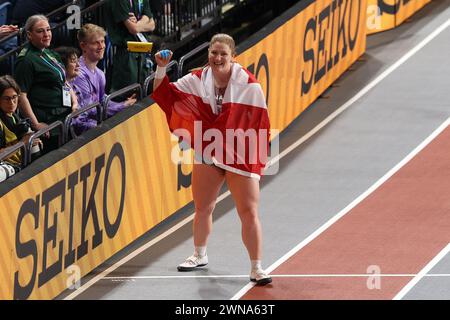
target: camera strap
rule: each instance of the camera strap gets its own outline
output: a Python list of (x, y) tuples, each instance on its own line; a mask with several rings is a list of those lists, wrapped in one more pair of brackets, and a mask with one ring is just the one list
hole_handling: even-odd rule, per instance
[(3, 112), (0, 112), (0, 118), (3, 124), (4, 125), (12, 132), (16, 135), (18, 139), (20, 138), (19, 135), (20, 135), (17, 129), (17, 124), (18, 124), (20, 120), (18, 115), (14, 112), (11, 117), (7, 115)]
[(3, 121), (1, 119), (0, 122), (0, 147), (3, 148), (3, 146), (6, 146), (6, 133), (4, 127)]
[(10, 121), (5, 121), (3, 116), (3, 112), (2, 111), (0, 115), (1, 131), (1, 136), (0, 140), (2, 148), (10, 145), (10, 143), (17, 140), (17, 136), (13, 130), (11, 130), (11, 128)]
[(11, 117), (7, 115), (3, 112), (0, 112), (0, 118), (2, 122), (10, 131), (15, 132), (15, 126), (16, 122), (15, 120), (17, 119), (13, 119), (14, 115), (14, 113), (13, 112), (13, 117)]

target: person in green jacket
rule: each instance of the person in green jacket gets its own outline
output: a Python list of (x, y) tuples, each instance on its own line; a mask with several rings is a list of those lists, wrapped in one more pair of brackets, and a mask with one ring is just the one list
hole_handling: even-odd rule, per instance
[[(64, 122), (65, 117), (77, 106), (76, 96), (67, 83), (64, 67), (60, 59), (58, 54), (48, 49), (51, 43), (52, 37), (52, 32), (47, 18), (41, 14), (29, 17), (25, 25), (25, 29), (29, 42), (21, 51), (16, 61), (15, 70), (15, 78), (20, 87), (21, 91), (19, 98), (19, 108), (23, 116), (31, 120), (32, 128), (36, 131), (45, 127), (55, 121), (59, 120)], [(53, 132), (46, 138), (44, 138), (44, 153), (52, 150), (58, 148), (58, 139), (57, 132)]]
[[(148, 42), (148, 38), (145, 33), (152, 32), (155, 28), (155, 22), (148, 1), (140, 0), (109, 0), (106, 7), (105, 24), (112, 44), (117, 48), (113, 59), (111, 87), (111, 93), (134, 83), (142, 83), (145, 76), (149, 73), (148, 56), (143, 55), (138, 59), (140, 53), (130, 53), (127, 49), (127, 41), (140, 41), (144, 36)], [(138, 72), (139, 68), (138, 63), (139, 59), (141, 62), (141, 79), (138, 79)]]

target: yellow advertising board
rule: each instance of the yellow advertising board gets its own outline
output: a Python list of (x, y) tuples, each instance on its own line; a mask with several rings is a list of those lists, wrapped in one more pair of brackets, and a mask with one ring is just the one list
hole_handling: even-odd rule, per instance
[(313, 2), (294, 17), (249, 49), (237, 56), (237, 60), (255, 74), (266, 93), (269, 110), (271, 125), (274, 129), (283, 130), (303, 111), (310, 105), (365, 52), (366, 42), (366, 1), (346, 0), (341, 1), (324, 0)]
[(191, 201), (190, 189), (180, 188), (180, 166), (171, 161), (171, 154), (179, 149), (177, 142), (172, 140), (167, 127), (164, 114), (156, 107), (150, 107), (117, 126), (11, 191), (0, 198), (0, 256), (0, 299), (51, 299), (72, 285), (77, 278), (86, 274), (171, 214)]
[(422, 8), (425, 5), (432, 0), (367, 0), (367, 33), (371, 34), (391, 29), (403, 23), (407, 19)]
[(395, 18), (395, 11), (397, 6), (394, 3), (392, 6), (386, 3), (390, 0), (381, 1), (377, 0), (367, 0), (367, 33), (370, 34), (387, 30), (394, 28), (396, 27)]
[(418, 11), (428, 3), (432, 0), (403, 0), (399, 6), (398, 12), (396, 14), (396, 26), (398, 26), (411, 16)]

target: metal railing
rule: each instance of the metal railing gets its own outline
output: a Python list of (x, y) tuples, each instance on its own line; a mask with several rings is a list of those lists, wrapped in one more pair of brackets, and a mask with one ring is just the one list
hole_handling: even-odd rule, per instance
[(186, 61), (191, 58), (195, 56), (204, 50), (209, 47), (209, 42), (206, 42), (204, 43), (192, 50), (188, 53), (180, 58), (179, 62), (178, 71), (178, 77), (180, 78), (184, 75), (184, 71), (183, 68)]
[(21, 167), (24, 168), (27, 164), (28, 155), (28, 151), (26, 146), (24, 142), (20, 141), (15, 144), (4, 149), (0, 152), (0, 161), (1, 161), (8, 158), (15, 153), (20, 150), (22, 150), (21, 159)]
[(64, 125), (62, 121), (55, 121), (48, 126), (44, 128), (39, 130), (31, 135), (28, 140), (27, 149), (27, 161), (26, 163), (28, 164), (32, 162), (31, 158), (32, 154), (33, 141), (44, 135), (54, 129), (57, 128), (59, 129), (58, 142), (58, 147), (59, 147), (63, 144), (64, 138)]
[(101, 124), (103, 120), (102, 117), (103, 113), (103, 109), (100, 103), (96, 102), (84, 107), (77, 110), (66, 116), (64, 123), (64, 143), (66, 143), (70, 140), (70, 136), (71, 138), (75, 138), (78, 136), (74, 130), (73, 126), (72, 125), (72, 120), (77, 117), (86, 112), (94, 108), (96, 108), (97, 113), (96, 114), (97, 121), (97, 125)]
[(156, 33), (166, 38), (175, 38), (175, 40), (180, 40), (183, 36), (183, 32), (186, 32), (194, 28), (198, 28), (210, 21), (211, 18), (220, 16), (222, 9), (225, 5), (234, 5), (239, 4), (239, 0), (167, 0), (160, 8), (151, 8), (156, 12), (153, 12), (156, 22)]
[(157, 72), (152, 72), (145, 80), (143, 85), (143, 89), (144, 95), (150, 95), (151, 92), (149, 92), (150, 84), (152, 84), (153, 80), (155, 79), (156, 73)]
[[(57, 23), (51, 21), (53, 17), (66, 13), (67, 8), (75, 4), (79, 4), (80, 0), (75, 0), (53, 11), (46, 15), (49, 19), (51, 23), (52, 33), (52, 47), (55, 47), (63, 45), (68, 46), (77, 46), (77, 35), (78, 29), (67, 27), (67, 20), (70, 16)], [(14, 65), (17, 56), (28, 41), (25, 32), (22, 27), (21, 30), (10, 35), (0, 40), (0, 45), (17, 36), (17, 47), (5, 52), (0, 58), (0, 63), (6, 63), (9, 68), (7, 73), (13, 75), (14, 73)], [(80, 11), (80, 25), (87, 23), (92, 23), (100, 25), (104, 25), (104, 21), (103, 6), (107, 0), (103, 0), (97, 2), (89, 7)]]
[[(97, 125), (107, 118), (107, 113), (108, 105), (114, 98), (125, 95), (127, 92), (138, 91), (138, 100), (149, 94), (151, 83), (154, 79), (155, 74), (151, 73), (145, 80), (144, 85), (134, 84), (112, 93), (106, 96), (103, 104), (94, 104), (78, 110), (67, 116), (64, 122), (58, 121), (53, 123), (48, 127), (42, 129), (30, 136), (28, 145), (23, 143), (15, 146), (18, 149), (6, 149), (13, 154), (14, 150), (23, 149), (22, 165), (25, 166), (31, 162), (31, 150), (33, 141), (50, 131), (56, 128), (60, 130), (59, 140), (58, 142), (59, 146), (69, 141), (70, 133), (73, 138), (76, 134), (71, 129), (71, 123), (74, 118), (87, 111), (93, 108), (97, 108)], [(177, 33), (177, 39), (180, 39), (180, 32), (184, 26), (191, 26), (197, 22), (205, 23), (203, 19), (220, 14), (218, 9), (223, 10), (223, 6), (240, 5), (245, 5), (253, 2), (249, 0), (234, 0), (230, 1), (224, 0), (167, 0), (166, 2), (172, 4), (171, 11), (163, 12), (159, 15), (154, 12), (158, 24), (158, 17), (165, 15), (175, 23), (175, 30)], [(184, 55), (177, 61), (173, 60), (168, 64), (167, 71), (170, 75), (171, 81), (175, 81), (186, 73), (185, 67), (189, 64), (197, 63), (196, 59), (201, 58), (204, 50), (208, 48), (209, 43), (205, 42)], [(100, 25), (104, 25), (104, 16), (103, 7), (107, 0), (102, 0), (81, 11), (81, 18), (82, 24), (88, 22)], [(10, 59), (13, 67), (15, 58), (22, 48), (23, 44), (1, 56), (0, 61), (3, 59)], [(55, 33), (61, 32), (61, 35), (68, 31), (65, 25), (66, 21), (53, 25), (52, 30), (56, 30), (61, 27), (61, 31), (55, 31)], [(75, 0), (72, 3), (49, 14), (50, 15), (59, 14), (69, 6), (79, 1)], [(9, 35), (6, 39), (18, 36), (19, 32)], [(65, 33), (66, 40), (70, 42), (70, 34)], [(76, 39), (75, 30), (71, 30), (73, 38), (71, 39)], [(112, 51), (107, 61), (112, 61)], [(104, 71), (106, 71), (108, 64), (105, 64)], [(69, 45), (74, 45), (74, 43), (66, 43)], [(4, 150), (0, 155), (3, 155), (6, 150)]]
[[(62, 21), (51, 25), (52, 29), (52, 47), (63, 46), (77, 46), (78, 42), (77, 37), (77, 33), (79, 29), (68, 23), (73, 21), (68, 21), (78, 17), (72, 17), (70, 16)], [(103, 26), (104, 22), (103, 5), (107, 2), (104, 0), (96, 3), (87, 8), (81, 9), (79, 17), (81, 26), (87, 23), (91, 23)], [(52, 12), (53, 13), (46, 16), (50, 18), (51, 14), (55, 15), (60, 14), (66, 11), (68, 7), (74, 4), (78, 4), (80, 0), (74, 0), (72, 3)]]
[[(152, 7), (154, 17), (156, 24), (155, 35), (158, 35), (167, 48), (174, 50), (179, 48), (208, 31), (215, 25), (219, 24), (225, 12), (229, 12), (228, 8), (237, 8), (253, 4), (256, 0), (166, 0), (160, 8)], [(63, 46), (77, 46), (78, 41), (76, 35), (78, 30), (67, 25), (68, 20), (73, 18), (66, 12), (69, 7), (74, 4), (79, 4), (80, 0), (75, 0), (48, 14), (49, 18), (61, 16), (65, 17), (63, 21), (54, 20), (51, 24), (53, 34), (52, 47)], [(80, 25), (87, 23), (93, 23), (105, 27), (105, 12), (104, 7), (108, 0), (101, 0), (90, 6), (81, 10), (80, 15)], [(18, 47), (7, 52), (0, 57), (0, 62), (4, 61), (9, 69), (9, 74), (14, 74), (14, 65), (16, 57), (26, 42), (25, 35), (23, 31), (7, 36), (3, 41), (16, 37), (18, 38)], [(109, 76), (108, 70), (113, 60), (114, 53), (111, 47), (105, 54), (105, 59), (99, 64), (107, 76)]]
[(67, 13), (67, 8), (73, 5), (80, 5), (81, 1), (79, 0), (74, 0), (71, 2), (69, 2), (66, 4), (48, 13), (46, 13), (46, 16), (51, 20), (58, 17), (58, 16), (62, 14)]
[(0, 39), (0, 46), (7, 42), (11, 39), (15, 37), (17, 37), (17, 42), (20, 43), (20, 39), (21, 39), (20, 35), (22, 30), (19, 29), (19, 30), (12, 33)]
[[(176, 81), (178, 77), (178, 63), (175, 59), (169, 62), (169, 63), (166, 67), (166, 74), (169, 73), (169, 78), (172, 80), (170, 81)], [(143, 87), (143, 94), (146, 96), (150, 94), (150, 85), (154, 79), (155, 77), (155, 72), (153, 72), (145, 79)], [(172, 78), (170, 75), (174, 75)]]
[(138, 91), (139, 95), (138, 96), (138, 101), (142, 99), (142, 94), (143, 94), (141, 85), (136, 83), (135, 83), (114, 92), (106, 96), (103, 103), (103, 120), (107, 120), (107, 111), (109, 103), (111, 102), (113, 98), (121, 97), (122, 96), (128, 93)]

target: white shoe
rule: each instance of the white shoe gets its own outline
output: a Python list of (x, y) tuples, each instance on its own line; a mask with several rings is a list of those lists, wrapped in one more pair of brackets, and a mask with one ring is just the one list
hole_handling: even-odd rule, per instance
[(207, 255), (203, 256), (199, 257), (201, 256), (191, 255), (193, 256), (188, 257), (184, 262), (177, 267), (178, 271), (191, 271), (197, 268), (204, 266), (208, 264), (208, 259)]
[(256, 282), (256, 285), (262, 286), (268, 284), (272, 282), (272, 278), (262, 270), (261, 269), (259, 270), (255, 270), (251, 271), (250, 277), (250, 281), (255, 282)]

